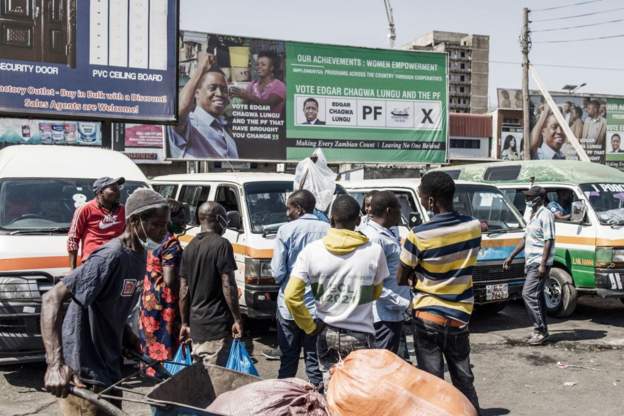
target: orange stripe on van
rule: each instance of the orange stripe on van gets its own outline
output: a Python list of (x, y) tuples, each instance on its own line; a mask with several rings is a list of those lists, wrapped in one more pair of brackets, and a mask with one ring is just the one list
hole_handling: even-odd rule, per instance
[(624, 240), (620, 239), (618, 240), (614, 240), (604, 239), (598, 238), (596, 242), (597, 247), (598, 246), (613, 246), (611, 247), (620, 246), (624, 246)]
[(41, 269), (58, 268), (69, 268), (69, 260), (68, 256), (51, 256), (49, 257), (34, 257), (20, 258), (0, 259), (0, 271), (9, 271)]
[[(264, 259), (268, 259), (272, 258), (273, 254), (273, 249), (256, 249), (246, 245), (235, 243), (232, 244), (234, 253), (244, 255), (248, 257)], [(185, 243), (190, 243), (194, 236), (186, 234), (187, 235), (180, 236), (179, 240)]]
[(587, 237), (565, 236), (556, 236), (555, 241), (557, 243), (570, 244), (587, 245), (594, 246), (596, 242), (596, 238)]
[(517, 238), (513, 238), (515, 239), (508, 239), (490, 240), (482, 239), (481, 242), (481, 248), (492, 248), (497, 247), (516, 246), (519, 242), (520, 244), (521, 239)]

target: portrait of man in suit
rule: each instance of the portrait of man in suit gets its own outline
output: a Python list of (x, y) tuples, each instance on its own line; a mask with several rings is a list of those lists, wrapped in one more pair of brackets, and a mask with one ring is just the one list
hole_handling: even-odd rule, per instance
[(303, 104), (303, 109), (306, 120), (303, 124), (308, 125), (326, 125), (325, 121), (319, 120), (318, 117), (319, 104), (317, 100), (313, 98), (307, 98)]

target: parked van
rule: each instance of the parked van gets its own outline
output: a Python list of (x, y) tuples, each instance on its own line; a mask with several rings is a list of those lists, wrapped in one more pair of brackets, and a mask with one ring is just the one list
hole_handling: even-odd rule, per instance
[[(483, 231), (481, 247), (473, 274), (475, 304), (480, 305), (481, 310), (494, 313), (502, 310), (510, 300), (520, 298), (525, 278), (523, 270), (523, 258), (515, 259), (509, 271), (503, 271), (502, 263), (518, 243), (523, 235), (524, 222), (520, 214), (504, 197), (495, 186), (460, 181), (456, 181), (456, 190), (453, 202), (455, 208), (458, 212), (478, 218), (481, 222)], [(418, 224), (430, 220), (429, 215), (423, 208), (417, 195), (417, 190), (421, 179), (402, 179), (367, 180), (356, 182), (340, 182), (346, 191), (361, 203), (366, 193), (375, 190), (389, 190), (395, 193), (401, 205), (402, 216), (399, 230), (403, 240), (409, 229)]]
[(273, 279), (270, 266), (273, 249), (274, 238), (279, 227), (288, 221), (285, 205), (287, 197), (293, 190), (293, 176), (285, 174), (261, 173), (202, 173), (198, 174), (184, 174), (155, 177), (151, 182), (153, 188), (167, 198), (173, 198), (188, 205), (191, 212), (191, 229), (181, 239), (184, 246), (200, 231), (196, 215), (197, 209), (205, 201), (215, 201), (223, 205), (228, 213), (229, 225), (224, 235), (232, 244), (238, 269), (235, 274), (239, 291), (241, 311), (250, 318), (275, 318), (277, 294), (279, 287)]
[(122, 153), (96, 148), (43, 145), (15, 145), (0, 150), (0, 364), (42, 360), (43, 347), (40, 334), (39, 319), (42, 293), (46, 291), (68, 272), (67, 234), (75, 208), (93, 198), (92, 183), (99, 177), (105, 176), (126, 177), (122, 192), (122, 202), (135, 188), (148, 186), (146, 178), (138, 167)]
[(528, 189), (533, 184), (546, 188), (548, 201), (559, 201), (559, 194), (565, 194), (566, 190), (572, 193), (572, 200), (569, 206), (571, 212), (570, 219), (556, 219), (555, 262), (544, 290), (547, 308), (550, 313), (563, 317), (571, 315), (575, 309), (577, 296), (594, 295), (624, 298), (624, 173), (608, 166), (586, 162), (557, 160), (546, 160), (488, 163), (442, 168), (456, 178), (495, 184), (521, 212), (525, 210), (525, 200), (521, 191)]

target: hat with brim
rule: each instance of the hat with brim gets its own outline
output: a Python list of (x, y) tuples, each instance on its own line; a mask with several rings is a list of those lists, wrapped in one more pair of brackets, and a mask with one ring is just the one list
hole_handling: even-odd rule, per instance
[(114, 184), (121, 185), (125, 183), (125, 178), (123, 177), (114, 178), (108, 177), (101, 177), (94, 181), (93, 186), (93, 190), (96, 194), (100, 192), (105, 188)]
[(522, 191), (523, 193), (526, 197), (545, 196), (546, 192), (545, 189), (539, 186), (534, 186), (529, 189), (530, 190)]
[(138, 188), (128, 198), (125, 205), (125, 212), (126, 220), (132, 217), (153, 209), (164, 208), (168, 208), (167, 200), (161, 195), (152, 189), (144, 188)]

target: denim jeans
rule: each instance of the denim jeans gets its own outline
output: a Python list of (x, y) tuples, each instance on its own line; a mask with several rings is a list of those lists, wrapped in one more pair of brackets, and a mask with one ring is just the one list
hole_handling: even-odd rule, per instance
[(548, 277), (550, 268), (546, 267), (546, 277), (539, 277), (539, 263), (528, 264), (525, 269), (526, 275), (526, 279), (523, 288), (522, 295), (529, 318), (533, 326), (535, 331), (543, 334), (547, 334), (546, 312), (545, 299), (543, 294), (545, 282)]
[(453, 385), (464, 394), (479, 412), (478, 398), (474, 386), (474, 376), (471, 369), (470, 360), (470, 351), (469, 332), (467, 327), (461, 328), (454, 328), (446, 326), (441, 326), (415, 318), (414, 323), (414, 331), (415, 345), (418, 368), (428, 372), (444, 380), (444, 358), (447, 365)]
[(320, 367), (323, 377), (324, 386), (328, 386), (329, 376), (329, 370), (341, 360), (345, 358), (353, 351), (361, 349), (369, 349), (373, 348), (375, 339), (374, 335), (366, 333), (343, 329), (324, 325), (317, 338), (317, 350)]
[(281, 352), (280, 363), (280, 367), (278, 373), (278, 378), (285, 378), (296, 377), (301, 350), (302, 348), (304, 352), (305, 371), (310, 383), (318, 387), (321, 386), (323, 380), (319, 366), (316, 345), (317, 336), (310, 336), (300, 329), (293, 320), (285, 320), (277, 311), (277, 334), (278, 344)]
[(398, 353), (400, 343), (401, 339), (402, 321), (392, 322), (381, 321), (373, 323), (376, 332), (375, 339), (374, 348), (381, 349), (386, 349), (396, 354)]

